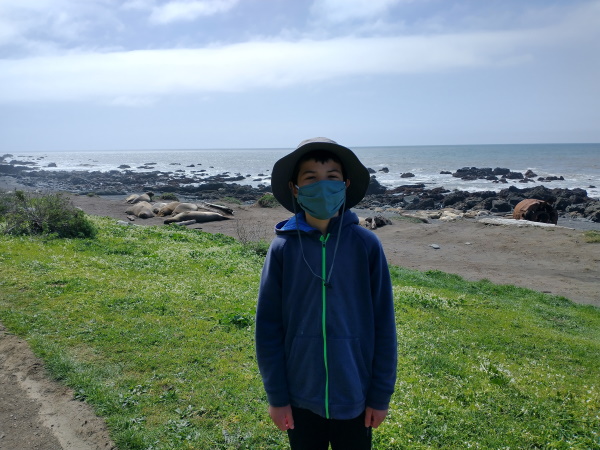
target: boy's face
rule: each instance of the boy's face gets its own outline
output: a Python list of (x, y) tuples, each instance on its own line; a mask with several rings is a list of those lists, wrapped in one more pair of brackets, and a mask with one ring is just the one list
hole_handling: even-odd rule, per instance
[[(343, 181), (343, 174), (341, 164), (332, 160), (329, 160), (323, 163), (315, 160), (307, 160), (300, 164), (296, 185), (300, 187), (320, 181), (325, 180)], [(295, 186), (293, 186), (294, 194), (297, 195), (297, 190)], [(346, 188), (350, 184), (349, 180), (346, 180)]]
[[(295, 197), (298, 198), (298, 187), (309, 185), (323, 180), (340, 181), (345, 182), (346, 189), (350, 184), (350, 180), (344, 180), (343, 172), (341, 164), (331, 159), (324, 162), (320, 162), (313, 159), (309, 159), (300, 164), (296, 183), (290, 181), (289, 185)], [(322, 220), (313, 219), (307, 211), (306, 216), (309, 223), (314, 225), (313, 221), (322, 222)], [(339, 214), (336, 211), (335, 215)]]

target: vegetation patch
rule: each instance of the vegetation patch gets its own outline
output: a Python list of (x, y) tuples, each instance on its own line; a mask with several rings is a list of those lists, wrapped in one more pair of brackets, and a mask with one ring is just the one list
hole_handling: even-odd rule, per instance
[[(90, 218), (98, 232), (96, 238), (49, 239), (36, 235), (0, 235), (0, 321), (12, 332), (26, 339), (54, 376), (74, 389), (77, 399), (89, 403), (104, 418), (119, 449), (287, 449), (287, 437), (272, 425), (254, 354), (254, 315), (263, 256), (233, 238), (186, 228), (122, 226), (107, 218)], [(374, 448), (390, 449), (511, 448), (600, 448), (600, 309), (576, 304), (562, 298), (508, 285), (495, 285), (488, 281), (468, 282), (458, 276), (436, 271), (420, 272), (392, 266), (399, 354), (398, 379), (388, 418), (374, 434)]]
[(13, 235), (43, 235), (64, 238), (78, 237), (83, 238), (93, 238), (97, 231), (94, 225), (89, 219), (84, 212), (76, 208), (67, 197), (59, 193), (40, 194), (23, 191), (16, 191), (7, 193), (0, 192), (0, 229), (3, 233)]
[(595, 230), (589, 230), (591, 231), (587, 231), (584, 233), (585, 241), (588, 243), (600, 243), (600, 232)]
[(179, 201), (179, 200), (178, 196), (174, 193), (163, 193), (158, 196), (159, 201), (160, 200)]
[(276, 207), (280, 204), (279, 203), (275, 197), (271, 194), (266, 194), (259, 198), (257, 202), (259, 206), (266, 208), (271, 208)]

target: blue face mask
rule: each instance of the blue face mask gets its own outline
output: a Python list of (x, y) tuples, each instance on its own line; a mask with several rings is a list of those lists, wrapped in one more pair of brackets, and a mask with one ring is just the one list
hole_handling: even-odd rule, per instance
[(325, 220), (334, 216), (344, 204), (346, 191), (346, 186), (344, 181), (332, 180), (323, 180), (300, 187), (296, 186), (298, 190), (297, 200), (302, 209), (311, 216), (317, 219)]

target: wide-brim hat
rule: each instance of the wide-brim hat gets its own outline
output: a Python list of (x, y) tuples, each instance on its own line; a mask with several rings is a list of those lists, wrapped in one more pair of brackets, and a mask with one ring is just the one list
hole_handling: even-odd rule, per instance
[(350, 185), (346, 191), (345, 209), (350, 209), (363, 199), (369, 186), (370, 176), (369, 172), (352, 151), (330, 139), (322, 137), (317, 137), (302, 141), (294, 151), (278, 160), (274, 165), (271, 177), (271, 184), (273, 195), (289, 212), (298, 212), (300, 208), (290, 189), (289, 184), (292, 179), (297, 162), (306, 154), (315, 150), (326, 150), (337, 156), (342, 163), (346, 179), (350, 179)]

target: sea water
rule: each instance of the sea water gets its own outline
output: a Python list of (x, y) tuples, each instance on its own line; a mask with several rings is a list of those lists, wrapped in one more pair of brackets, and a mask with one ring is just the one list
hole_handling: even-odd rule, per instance
[[(427, 188), (442, 187), (470, 191), (498, 191), (512, 185), (521, 188), (543, 185), (549, 188), (584, 188), (590, 197), (600, 198), (600, 144), (512, 144), (505, 145), (412, 146), (360, 147), (352, 148), (365, 166), (373, 170), (378, 182), (387, 187), (423, 183)], [(225, 174), (245, 177), (237, 183), (254, 185), (268, 184), (272, 167), (276, 160), (293, 150), (292, 148), (256, 149), (225, 149), (169, 150), (69, 152), (20, 152), (5, 158), (5, 163), (12, 160), (34, 163), (33, 169), (59, 171), (90, 171), (131, 170), (137, 172), (161, 171), (198, 177)], [(530, 169), (539, 177), (562, 176), (564, 181), (523, 183), (510, 179), (508, 184), (485, 180), (465, 181), (442, 172), (453, 172), (464, 167), (491, 168), (505, 168), (525, 174)], [(401, 177), (410, 172), (414, 177)]]

